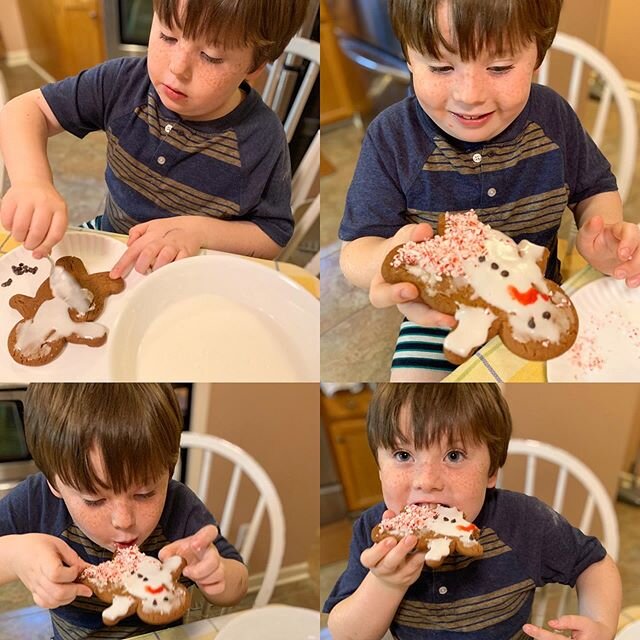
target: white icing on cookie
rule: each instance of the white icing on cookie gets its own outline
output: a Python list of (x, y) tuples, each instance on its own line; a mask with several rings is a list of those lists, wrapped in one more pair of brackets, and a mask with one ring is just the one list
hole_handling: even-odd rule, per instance
[[(457, 288), (468, 284), (473, 290), (473, 296), (506, 313), (514, 338), (522, 343), (531, 341), (558, 343), (571, 324), (570, 318), (557, 309), (568, 304), (562, 296), (552, 295), (538, 263), (544, 254), (544, 248), (524, 240), (517, 244), (506, 235), (480, 222), (474, 211), (458, 214), (446, 214), (445, 234), (420, 243), (410, 242), (399, 248), (391, 266), (402, 267), (424, 283), (427, 294), (432, 296), (438, 293), (437, 287), (445, 276), (452, 278)], [(453, 338), (455, 347), (449, 350), (463, 356), (484, 342), (477, 337), (482, 333), (481, 328), (473, 334), (469, 332)]]
[(454, 316), (458, 322), (457, 326), (445, 337), (444, 344), (445, 349), (462, 357), (468, 356), (473, 346), (483, 344), (487, 341), (488, 336), (488, 332), (496, 318), (492, 311), (485, 307), (472, 307), (460, 305)]
[(445, 537), (440, 538), (436, 538), (429, 540), (427, 553), (425, 555), (425, 562), (431, 561), (438, 562), (448, 555), (449, 556), (452, 539)]
[(111, 605), (103, 611), (102, 616), (104, 621), (113, 622), (127, 616), (132, 608), (135, 604), (135, 599), (130, 596), (115, 595)]

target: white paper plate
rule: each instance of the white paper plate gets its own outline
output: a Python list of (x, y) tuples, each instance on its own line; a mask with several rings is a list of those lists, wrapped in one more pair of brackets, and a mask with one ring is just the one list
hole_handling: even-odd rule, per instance
[(607, 382), (640, 381), (640, 288), (630, 289), (623, 281), (605, 277), (591, 283), (576, 292), (571, 298), (578, 313), (580, 326), (576, 342), (569, 351), (547, 363), (547, 379), (551, 382), (583, 381), (588, 382)]
[(320, 634), (320, 613), (307, 609), (276, 605), (241, 613), (224, 626), (215, 640), (319, 640)]
[(274, 270), (244, 258), (222, 254), (193, 257), (170, 264), (149, 275), (130, 296), (113, 329), (109, 349), (110, 374), (114, 380), (217, 381), (265, 382), (319, 381), (319, 302), (301, 286)]
[(640, 620), (636, 620), (623, 628), (616, 636), (616, 640), (638, 640), (640, 637)]
[[(5, 382), (103, 380), (108, 380), (107, 347), (112, 336), (108, 337), (106, 345), (95, 348), (80, 345), (68, 344), (59, 356), (49, 364), (37, 367), (20, 365), (11, 358), (6, 345), (10, 331), (21, 318), (20, 314), (8, 306), (9, 299), (16, 294), (34, 295), (42, 282), (50, 275), (50, 265), (46, 259), (34, 260), (29, 252), (21, 246), (0, 257), (0, 283), (12, 278), (11, 286), (0, 287), (0, 382)], [(111, 237), (97, 233), (68, 231), (60, 243), (52, 249), (53, 260), (65, 255), (73, 255), (81, 258), (89, 273), (110, 270), (125, 250), (127, 245)], [(115, 318), (128, 293), (143, 276), (134, 272), (126, 278), (125, 292), (107, 298), (103, 313), (97, 321), (109, 328), (113, 326)], [(22, 263), (39, 268), (35, 274), (26, 273), (17, 277), (10, 267)]]

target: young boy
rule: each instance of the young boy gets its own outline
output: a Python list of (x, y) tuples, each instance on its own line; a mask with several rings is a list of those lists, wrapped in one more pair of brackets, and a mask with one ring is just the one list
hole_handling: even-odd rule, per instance
[(147, 626), (136, 617), (128, 617), (114, 627), (104, 627), (101, 614), (106, 605), (93, 596), (89, 588), (75, 582), (85, 566), (109, 560), (116, 549), (136, 544), (143, 552), (161, 559), (180, 554), (187, 562), (182, 575), (187, 584), (195, 583), (208, 601), (225, 606), (237, 603), (247, 591), (247, 570), (235, 548), (217, 532), (216, 522), (203, 503), (185, 486), (170, 479), (180, 451), (181, 414), (171, 385), (141, 384), (32, 384), (28, 389), (25, 404), (25, 427), (28, 447), (41, 472), (28, 478), (0, 502), (0, 584), (19, 579), (32, 592), (35, 604), (50, 609), (55, 639), (106, 637), (125, 638), (159, 628)]
[(610, 166), (581, 125), (571, 107), (552, 90), (532, 83), (533, 72), (539, 67), (556, 33), (562, 0), (389, 0), (390, 17), (412, 73), (413, 95), (381, 113), (369, 126), (348, 196), (339, 235), (344, 242), (340, 264), (347, 280), (368, 290), (374, 307), (397, 305), (408, 321), (403, 324), (392, 365), (392, 380), (415, 381), (441, 378), (454, 367), (443, 358), (442, 343), (455, 318), (436, 312), (417, 300), (417, 288), (410, 283), (386, 284), (379, 272), (386, 253), (401, 242), (431, 238), (440, 213), (475, 209), (481, 220), (518, 241), (526, 239), (550, 249), (546, 276), (560, 283), (560, 263), (557, 257), (557, 234), (565, 207), (572, 209), (579, 228), (576, 247), (593, 267), (634, 287), (640, 285), (640, 232), (637, 225), (623, 222), (621, 202)]
[[(377, 461), (384, 501), (364, 512), (354, 526), (348, 566), (325, 603), (334, 640), (380, 640), (389, 627), (397, 640), (466, 638), (470, 640), (523, 639), (530, 636), (542, 640), (557, 638), (555, 634), (528, 623), (535, 588), (554, 581), (577, 587), (581, 615), (565, 616), (547, 623), (554, 631), (571, 630), (573, 638), (611, 640), (615, 634), (621, 602), (621, 582), (616, 566), (596, 538), (585, 536), (544, 503), (526, 495), (495, 488), (498, 469), (505, 463), (511, 431), (510, 412), (496, 385), (467, 383), (463, 385), (409, 384), (381, 384), (373, 395), (368, 416), (368, 441)], [(411, 553), (417, 539), (412, 535), (397, 543), (392, 537), (371, 545), (371, 531), (382, 519), (394, 516), (407, 504), (438, 503), (458, 508), (479, 527), (484, 555), (473, 558), (453, 554), (438, 570), (426, 567), (424, 553)]]
[(54, 186), (46, 152), (47, 138), (65, 130), (81, 138), (91, 131), (104, 130), (107, 135), (107, 200), (100, 224), (103, 230), (129, 234), (128, 249), (111, 272), (113, 278), (127, 274), (133, 266), (142, 273), (207, 248), (260, 257), (274, 257), (290, 238), (293, 227), (290, 205), (290, 162), (282, 123), (247, 83), (262, 72), (267, 62), (275, 60), (302, 24), (309, 0), (154, 0), (154, 14), (146, 58), (114, 59), (74, 76), (10, 100), (0, 116), (0, 146), (11, 182), (0, 209), (0, 222), (38, 258), (46, 255), (63, 236), (68, 220), (66, 204)]

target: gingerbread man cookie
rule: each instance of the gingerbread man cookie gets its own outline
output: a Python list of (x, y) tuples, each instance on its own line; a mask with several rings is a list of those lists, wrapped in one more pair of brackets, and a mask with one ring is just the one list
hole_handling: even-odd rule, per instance
[(84, 569), (78, 580), (88, 586), (100, 600), (110, 604), (102, 613), (103, 622), (110, 626), (135, 613), (145, 623), (157, 625), (170, 623), (182, 617), (189, 607), (190, 599), (188, 591), (178, 580), (186, 563), (180, 556), (172, 556), (163, 562), (140, 552), (137, 545), (117, 550), (112, 560)]
[(423, 242), (409, 242), (393, 249), (383, 261), (382, 276), (389, 283), (410, 282), (416, 285), (423, 302), (440, 312), (455, 316), (457, 324), (444, 340), (444, 354), (453, 364), (460, 364), (470, 357), (474, 351), (498, 333), (506, 347), (518, 356), (531, 360), (547, 360), (558, 356), (570, 348), (577, 337), (578, 317), (571, 301), (558, 285), (543, 276), (549, 253), (546, 249), (524, 240), (517, 244), (506, 235), (480, 222), (472, 209), (465, 213), (443, 215), (439, 222), (439, 234)]
[(437, 504), (412, 504), (404, 507), (398, 515), (384, 520), (372, 529), (372, 541), (378, 542), (390, 536), (399, 540), (411, 534), (415, 535), (418, 539), (415, 551), (426, 551), (425, 562), (431, 568), (439, 567), (447, 556), (455, 552), (467, 556), (478, 556), (483, 554), (483, 547), (477, 540), (479, 533), (478, 527), (464, 518), (464, 514), (456, 508)]
[(69, 303), (70, 298), (55, 294), (56, 288), (51, 286), (49, 277), (39, 287), (34, 297), (18, 294), (9, 299), (9, 305), (18, 311), (23, 318), (12, 329), (8, 338), (9, 351), (14, 360), (22, 365), (37, 366), (47, 364), (58, 356), (67, 342), (97, 347), (103, 345), (107, 338), (107, 328), (93, 321), (102, 313), (107, 296), (121, 292), (125, 287), (123, 278), (111, 279), (108, 272), (89, 274), (79, 257), (65, 256), (56, 260), (56, 269), (61, 268), (73, 277), (86, 293), (85, 302), (89, 301), (84, 309), (73, 308)]

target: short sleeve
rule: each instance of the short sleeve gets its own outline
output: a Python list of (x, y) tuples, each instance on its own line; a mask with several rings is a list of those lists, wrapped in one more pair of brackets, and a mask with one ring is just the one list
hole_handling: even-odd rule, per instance
[(384, 504), (380, 504), (363, 513), (358, 520), (354, 523), (347, 567), (334, 586), (323, 607), (323, 612), (328, 613), (337, 604), (355, 592), (368, 573), (368, 569), (363, 566), (360, 561), (360, 556), (362, 552), (373, 544), (371, 540), (371, 530), (381, 519), (385, 508)]

